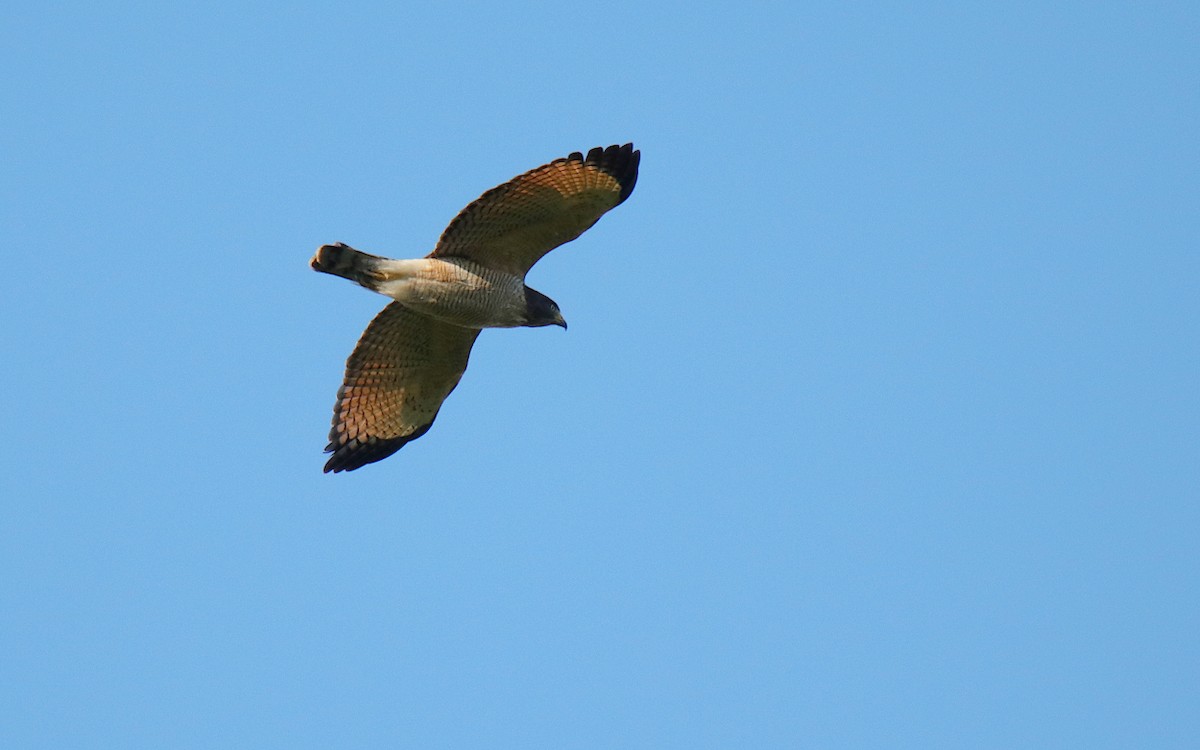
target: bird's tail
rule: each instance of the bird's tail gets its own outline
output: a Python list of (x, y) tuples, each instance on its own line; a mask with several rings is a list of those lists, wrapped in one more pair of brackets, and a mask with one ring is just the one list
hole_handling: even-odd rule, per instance
[(342, 243), (323, 245), (316, 252), (310, 262), (311, 267), (317, 271), (334, 275), (351, 280), (369, 289), (376, 290), (380, 282), (385, 280), (382, 267), (386, 259), (359, 251)]

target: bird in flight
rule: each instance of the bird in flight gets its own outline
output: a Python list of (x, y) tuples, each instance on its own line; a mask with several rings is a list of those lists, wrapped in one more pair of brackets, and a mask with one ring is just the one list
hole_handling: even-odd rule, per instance
[(550, 250), (576, 238), (632, 193), (637, 179), (640, 153), (629, 144), (591, 149), (586, 155), (576, 152), (529, 171), (480, 195), (452, 220), (429, 255), (419, 259), (389, 259), (365, 253), (340, 243), (320, 247), (310, 262), (313, 269), (350, 280), (393, 299), (368, 325), (347, 361), (343, 384), (338, 390), (326, 452), (332, 454), (323, 468), (325, 472), (350, 471), (385, 458), (428, 431), (444, 401), (457, 385), (467, 365), (471, 347), (483, 328), (567, 326), (556, 302), (525, 285), (527, 271)]

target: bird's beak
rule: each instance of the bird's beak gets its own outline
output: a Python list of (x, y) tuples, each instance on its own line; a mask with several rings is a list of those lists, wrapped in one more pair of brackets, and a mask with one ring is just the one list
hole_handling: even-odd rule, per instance
[(554, 323), (556, 325), (561, 326), (565, 331), (568, 327), (565, 320), (560, 313)]

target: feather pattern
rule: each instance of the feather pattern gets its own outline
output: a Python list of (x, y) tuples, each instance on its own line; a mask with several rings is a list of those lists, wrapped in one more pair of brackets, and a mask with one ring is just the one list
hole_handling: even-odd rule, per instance
[(325, 472), (347, 471), (385, 458), (428, 431), (445, 399), (455, 388), (466, 368), (471, 348), (480, 331), (448, 324), (411, 311), (399, 302), (393, 302), (383, 309), (367, 327), (347, 362), (343, 385), (339, 388), (327, 450), (333, 454), (325, 465)]
[(535, 263), (549, 251), (581, 235), (605, 213), (625, 200), (636, 184), (640, 154), (631, 144), (591, 149), (586, 156), (576, 152), (529, 171), (485, 193), (461, 211), (447, 227), (429, 258), (462, 257), (522, 278)]

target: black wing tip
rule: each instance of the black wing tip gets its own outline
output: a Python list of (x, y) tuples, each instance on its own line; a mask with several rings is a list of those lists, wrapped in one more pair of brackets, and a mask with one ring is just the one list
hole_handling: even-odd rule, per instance
[(380, 461), (394, 454), (408, 443), (424, 435), (432, 427), (432, 422), (405, 436), (396, 438), (384, 439), (369, 437), (364, 440), (354, 438), (341, 445), (331, 441), (325, 450), (332, 454), (323, 468), (323, 473), (336, 473), (355, 470), (368, 464)]
[(617, 205), (626, 200), (633, 191), (637, 181), (640, 161), (640, 150), (634, 149), (632, 142), (621, 145), (611, 145), (607, 147), (595, 147), (589, 150), (586, 157), (580, 152), (574, 152), (567, 157), (568, 160), (580, 161), (585, 164), (592, 165), (615, 178), (621, 187)]

